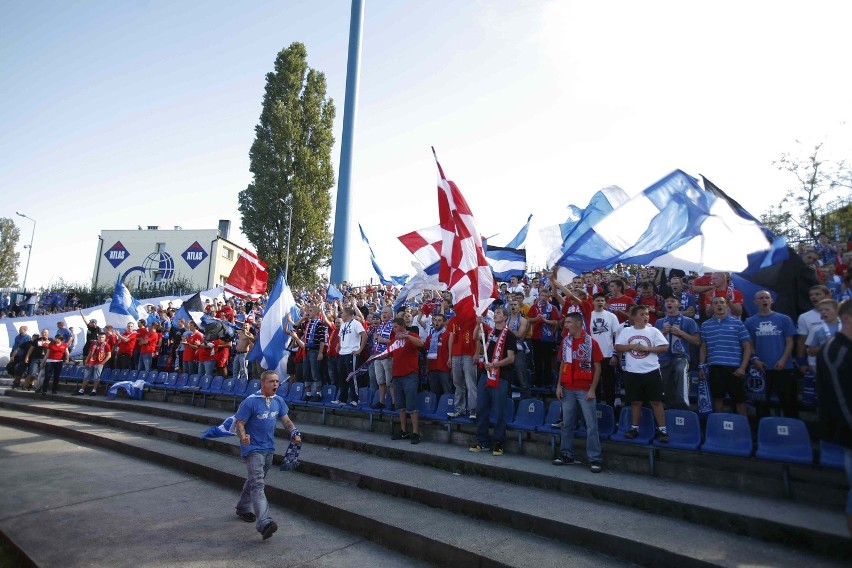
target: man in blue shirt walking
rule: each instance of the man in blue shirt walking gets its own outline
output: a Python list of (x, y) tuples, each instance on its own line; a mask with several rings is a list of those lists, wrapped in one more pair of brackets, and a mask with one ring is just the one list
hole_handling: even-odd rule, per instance
[(271, 465), (274, 451), (274, 437), (277, 421), (280, 419), (293, 443), (297, 445), (301, 445), (301, 434), (288, 416), (288, 408), (282, 397), (275, 395), (279, 385), (279, 375), (272, 370), (262, 373), (260, 390), (256, 393), (249, 395), (241, 404), (235, 416), (236, 431), (240, 441), (242, 458), (247, 468), (247, 478), (245, 482), (236, 507), (236, 515), (247, 522), (255, 522), (257, 531), (261, 533), (263, 540), (269, 539), (278, 527), (269, 515), (268, 503), (265, 494), (265, 477)]

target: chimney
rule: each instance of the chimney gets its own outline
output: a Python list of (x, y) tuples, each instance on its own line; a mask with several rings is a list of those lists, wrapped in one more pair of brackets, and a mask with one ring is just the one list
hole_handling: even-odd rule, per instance
[(221, 238), (228, 239), (229, 237), (230, 228), (231, 224), (230, 220), (219, 220), (218, 227), (218, 231)]

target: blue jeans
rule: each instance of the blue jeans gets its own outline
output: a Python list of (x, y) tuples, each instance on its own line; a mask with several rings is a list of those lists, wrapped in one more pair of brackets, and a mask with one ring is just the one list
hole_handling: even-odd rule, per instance
[(476, 438), (479, 445), (485, 447), (489, 447), (489, 430), (491, 409), (494, 405), (496, 421), (493, 433), (494, 442), (503, 444), (505, 437), (505, 431), (506, 427), (505, 416), (506, 401), (508, 396), (510, 380), (501, 378), (497, 387), (493, 388), (486, 387), (487, 374), (482, 373), (477, 386), (476, 429)]
[(265, 496), (265, 477), (272, 464), (273, 452), (253, 452), (243, 458), (247, 471), (247, 477), (236, 506), (237, 511), (243, 513), (253, 511), (256, 517), (256, 528), (259, 532), (272, 521), (269, 512), (268, 502)]
[(307, 352), (303, 364), (304, 381), (306, 388), (306, 396), (310, 396), (314, 394), (321, 395), (322, 385), (322, 378), (320, 372), (320, 362), (318, 359), (319, 349), (307, 349)]
[(478, 392), (476, 378), (476, 370), (472, 356), (461, 355), (461, 356), (451, 356), (452, 368), (452, 376), (455, 389), (454, 400), (455, 400), (454, 409), (458, 413), (473, 412), (477, 407), (477, 398)]
[(152, 354), (140, 354), (139, 361), (138, 370), (150, 371), (152, 363)]
[(685, 409), (689, 409), (687, 387), (687, 373), (689, 361), (686, 357), (673, 357), (660, 362), (660, 369), (663, 381), (664, 397), (664, 402), (667, 408)]
[(183, 372), (188, 375), (197, 374), (198, 370), (198, 363), (195, 361), (183, 361)]
[(247, 362), (247, 353), (236, 353), (234, 356), (232, 366), (232, 374), (234, 379), (237, 380), (244, 378), (248, 379)]
[(215, 369), (215, 360), (210, 360), (208, 361), (200, 362), (199, 373), (208, 375), (213, 376)]
[(586, 423), (587, 433), (586, 448), (587, 456), (590, 462), (601, 461), (601, 444), (598, 431), (598, 424), (595, 400), (585, 401), (586, 390), (571, 390), (563, 387), (562, 403), (561, 454), (566, 456), (573, 457), (573, 445), (574, 433), (577, 417), (577, 406), (579, 405)]

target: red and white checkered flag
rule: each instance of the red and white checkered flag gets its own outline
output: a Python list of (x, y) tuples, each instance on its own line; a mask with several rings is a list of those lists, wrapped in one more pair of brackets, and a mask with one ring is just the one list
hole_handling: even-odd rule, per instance
[(476, 226), (471, 210), (455, 183), (446, 178), (433, 148), (439, 175), (438, 182), (438, 193), (439, 215), (442, 239), (439, 279), (452, 292), (456, 315), (466, 318), (484, 314), (497, 294), (495, 282), (484, 253), (481, 236)]

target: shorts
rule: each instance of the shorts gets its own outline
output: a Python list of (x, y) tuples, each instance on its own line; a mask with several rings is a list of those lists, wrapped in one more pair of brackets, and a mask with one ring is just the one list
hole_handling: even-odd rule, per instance
[(383, 359), (378, 359), (373, 362), (373, 365), (375, 373), (376, 382), (378, 385), (391, 384), (392, 378), (392, 357), (388, 357)]
[(88, 365), (84, 367), (84, 374), (83, 376), (84, 380), (92, 379), (96, 382), (99, 382), (103, 369), (103, 365)]
[(746, 398), (745, 377), (740, 377), (733, 375), (737, 367), (730, 366), (710, 365), (709, 383), (711, 394), (713, 399), (722, 399), (727, 392), (734, 404), (741, 404), (746, 402)]
[(418, 376), (416, 372), (408, 375), (393, 378), (392, 382), (392, 386), (394, 390), (394, 398), (397, 409), (412, 413), (417, 412), (417, 398)]
[(627, 399), (632, 402), (647, 401), (661, 401), (663, 397), (663, 385), (661, 373), (658, 369), (647, 373), (640, 373), (624, 372), (624, 386)]

